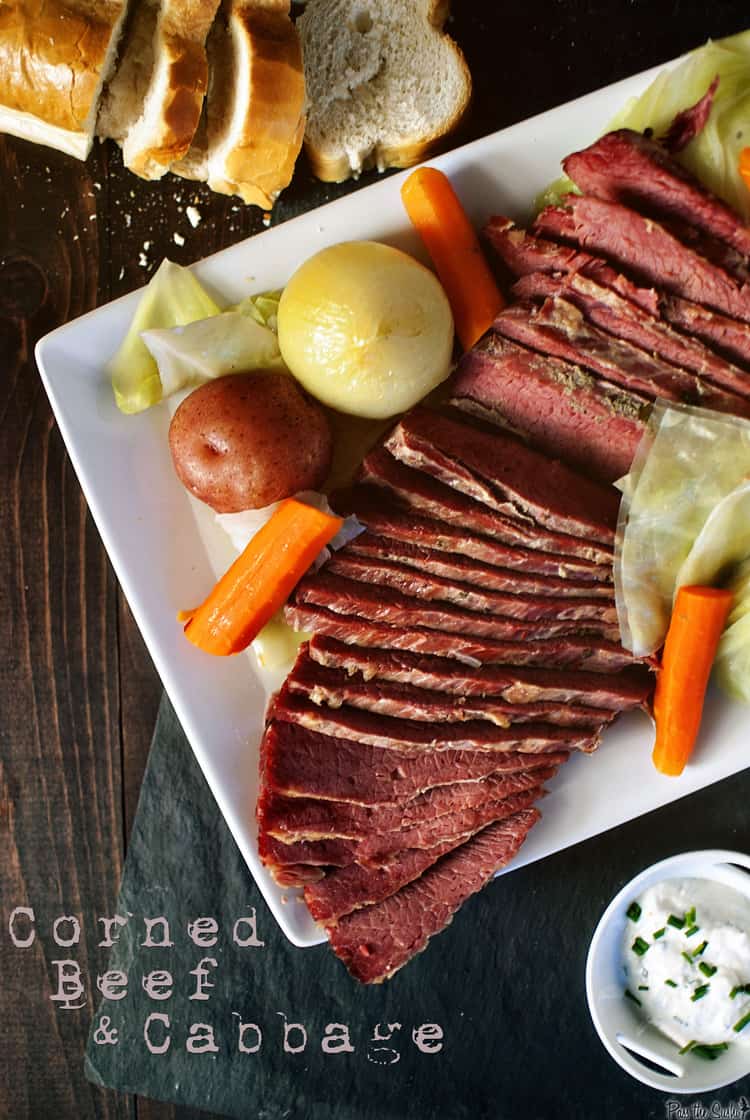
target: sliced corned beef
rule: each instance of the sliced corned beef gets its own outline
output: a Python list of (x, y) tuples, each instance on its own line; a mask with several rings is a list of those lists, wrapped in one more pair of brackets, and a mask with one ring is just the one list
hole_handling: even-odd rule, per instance
[[(519, 303), (506, 307), (496, 319), (493, 329), (504, 336), (540, 352), (580, 364), (612, 383), (653, 399), (658, 397), (672, 401), (697, 404), (720, 411), (742, 415), (750, 415), (750, 401), (734, 393), (727, 392), (623, 339), (615, 338), (588, 322), (583, 313), (575, 304), (559, 296), (546, 299), (540, 308)], [(645, 313), (632, 305), (635, 312), (645, 318)]]
[(620, 266), (664, 290), (710, 307), (744, 321), (750, 321), (750, 285), (743, 284), (683, 244), (657, 222), (621, 205), (590, 196), (569, 195), (561, 207), (548, 207), (539, 214), (532, 227), (533, 232), (554, 239), (564, 240), (591, 252), (605, 255)]
[[(518, 299), (541, 301), (551, 297), (562, 296), (581, 310), (590, 322), (614, 337), (628, 341), (644, 350), (660, 355), (666, 361), (690, 371), (706, 381), (741, 396), (750, 397), (750, 377), (747, 371), (728, 361), (694, 337), (688, 337), (619, 294), (616, 290), (598, 283), (581, 272), (559, 273), (534, 272), (521, 277), (511, 290)], [(750, 349), (750, 324), (737, 324), (746, 335)], [(691, 309), (697, 306), (686, 301), (675, 301)], [(715, 313), (703, 312), (709, 317)]]
[(463, 838), (452, 838), (431, 849), (417, 849), (396, 853), (384, 866), (376, 868), (364, 867), (355, 863), (343, 868), (333, 869), (324, 877), (318, 874), (318, 881), (305, 888), (305, 900), (313, 918), (327, 927), (333, 924), (343, 915), (353, 911), (382, 901), (418, 877), (442, 856), (465, 842)]
[[(313, 605), (344, 615), (406, 628), (418, 627), (496, 640), (506, 640), (518, 642), (548, 639), (562, 635), (591, 633), (616, 641), (619, 636), (619, 626), (594, 618), (579, 619), (574, 616), (582, 600), (570, 600), (568, 617), (563, 619), (553, 613), (552, 618), (524, 619), (465, 610), (436, 599), (427, 601), (395, 591), (330, 574), (325, 570), (302, 580), (295, 589), (293, 602), (298, 605)], [(549, 601), (539, 597), (530, 605), (524, 604), (519, 595), (519, 608), (537, 616), (549, 608)], [(405, 569), (415, 586), (416, 573), (411, 569)]]
[(634, 658), (620, 644), (592, 635), (573, 634), (542, 641), (502, 642), (456, 633), (449, 633), (417, 627), (395, 626), (364, 619), (355, 614), (343, 615), (312, 604), (301, 604), (293, 602), (285, 607), (285, 617), (290, 626), (301, 632), (324, 634), (346, 643), (388, 650), (401, 650), (437, 656), (472, 665), (516, 665), (587, 670), (596, 673), (616, 672), (633, 664)]
[(536, 272), (551, 273), (580, 273), (602, 285), (615, 291), (653, 316), (659, 316), (660, 294), (653, 288), (642, 288), (610, 265), (606, 260), (560, 242), (532, 235), (507, 218), (498, 216), (491, 218), (484, 231), (485, 237), (514, 277), (522, 277)]
[(750, 324), (721, 314), (679, 297), (668, 297), (663, 300), (662, 307), (663, 315), (672, 325), (685, 332), (700, 339), (708, 345), (714, 347), (731, 361), (739, 364), (750, 370)]
[(539, 767), (516, 773), (493, 775), (481, 780), (464, 782), (438, 787), (421, 794), (402, 805), (363, 806), (350, 803), (302, 797), (290, 797), (266, 790), (260, 799), (258, 815), (261, 827), (269, 836), (289, 842), (334, 838), (362, 840), (370, 835), (409, 829), (449, 814), (453, 814), (541, 786), (555, 775), (557, 767)]
[(416, 880), (378, 904), (364, 907), (342, 917), (330, 932), (331, 946), (354, 977), (366, 984), (385, 980), (426, 946), (429, 939), (447, 925), (463, 902), (488, 882), (495, 872), (510, 861), (517, 852), (530, 829), (539, 818), (538, 810), (529, 809), (485, 829), (468, 842), (443, 857)]
[(359, 674), (367, 681), (374, 679), (442, 691), (460, 697), (499, 697), (512, 704), (530, 704), (544, 702), (587, 705), (615, 712), (646, 706), (653, 691), (653, 677), (648, 670), (636, 667), (609, 674), (528, 668), (484, 666), (474, 669), (456, 664), (448, 659), (395, 651), (386, 651), (347, 644), (322, 635), (314, 635), (308, 646), (310, 657), (323, 666), (345, 670), (348, 675)]
[(610, 201), (623, 203), (658, 217), (677, 217), (722, 240), (744, 255), (750, 255), (750, 230), (732, 208), (710, 192), (666, 151), (664, 146), (638, 132), (622, 129), (606, 134), (584, 150), (569, 155), (563, 162), (564, 170), (582, 191)]
[(325, 566), (324, 572), (346, 579), (389, 588), (407, 596), (416, 597), (423, 602), (447, 602), (468, 611), (487, 612), (506, 617), (532, 621), (556, 619), (560, 621), (575, 620), (593, 620), (613, 627), (617, 622), (617, 611), (614, 602), (595, 597), (525, 594), (520, 590), (498, 591), (440, 576), (420, 569), (377, 557), (361, 556), (344, 550), (332, 556)]
[(427, 515), (470, 531), (493, 537), (505, 544), (561, 554), (569, 554), (600, 563), (610, 562), (612, 554), (611, 547), (567, 534), (553, 532), (529, 520), (501, 514), (462, 494), (422, 472), (403, 465), (381, 446), (372, 451), (364, 460), (359, 477), (361, 482), (379, 486), (394, 494), (401, 502), (421, 515)]
[(385, 442), (392, 455), (407, 465), (427, 472), (471, 497), (499, 509), (509, 502), (522, 513), (554, 531), (598, 541), (609, 546), (613, 545), (619, 505), (617, 494), (536, 451), (509, 432), (483, 430), (456, 418), (418, 406), (403, 418)]
[(344, 670), (324, 667), (303, 654), (286, 680), (290, 690), (308, 696), (313, 703), (337, 708), (344, 704), (380, 715), (436, 723), (452, 723), (470, 720), (486, 720), (502, 727), (532, 722), (541, 722), (574, 727), (599, 727), (613, 718), (614, 713), (581, 704), (547, 702), (511, 703), (499, 697), (466, 697), (414, 685), (390, 682), (379, 678), (368, 681), (361, 676), (350, 676)]
[(376, 867), (382, 866), (398, 852), (419, 849), (433, 849), (451, 837), (472, 835), (492, 822), (502, 820), (531, 807), (545, 792), (540, 785), (496, 801), (488, 801), (461, 809), (431, 820), (417, 822), (406, 829), (372, 833), (356, 842), (356, 862), (362, 865)]
[(338, 838), (286, 843), (267, 834), (261, 829), (258, 836), (258, 847), (261, 860), (272, 873), (276, 867), (285, 867), (291, 865), (303, 865), (315, 867), (343, 867), (353, 862), (358, 842)]
[(535, 755), (514, 752), (440, 751), (424, 751), (401, 753), (315, 732), (295, 723), (279, 722), (267, 726), (261, 745), (262, 787), (293, 797), (316, 798), (368, 806), (400, 805), (429, 790), (444, 786), (478, 781), (494, 774), (506, 775), (559, 765), (569, 756), (561, 751)]
[(349, 492), (335, 508), (349, 512), (356, 512), (359, 518), (373, 533), (405, 544), (438, 551), (460, 556), (500, 568), (564, 580), (612, 583), (612, 561), (599, 564), (587, 559), (509, 546), (490, 538), (432, 518), (420, 516), (400, 508), (388, 492), (376, 487), (358, 486)]
[[(491, 590), (531, 595), (581, 597), (593, 597), (610, 602), (614, 596), (614, 584), (580, 579), (568, 579), (499, 567), (479, 562), (459, 552), (440, 551), (365, 531), (349, 542), (345, 555), (385, 560), (409, 566), (451, 580)], [(458, 540), (455, 547), (461, 548)]]
[(502, 728), (484, 721), (469, 721), (458, 724), (434, 725), (412, 720), (377, 717), (368, 712), (352, 708), (323, 708), (294, 693), (285, 685), (271, 704), (270, 719), (295, 723), (322, 734), (399, 752), (421, 751), (436, 752), (457, 750), (466, 751), (508, 751), (531, 754), (573, 750), (591, 752), (600, 744), (597, 730), (568, 728), (544, 724), (526, 724), (508, 728)]
[(594, 377), (572, 363), (541, 355), (492, 333), (461, 359), (453, 384), (453, 403), (490, 421), (509, 425), (526, 433), (535, 446), (555, 458), (561, 458), (605, 482), (612, 482), (627, 473), (645, 429), (644, 417), (648, 402), (644, 398)]

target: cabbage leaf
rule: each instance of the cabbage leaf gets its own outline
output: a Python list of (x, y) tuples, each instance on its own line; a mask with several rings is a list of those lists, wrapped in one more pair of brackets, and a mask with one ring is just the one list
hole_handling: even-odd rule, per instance
[(191, 270), (165, 259), (144, 290), (127, 334), (121, 346), (107, 367), (118, 408), (128, 414), (141, 412), (162, 399), (162, 387), (156, 362), (141, 338), (141, 332), (154, 328), (167, 328), (184, 325), (205, 317), (219, 314), (221, 309), (202, 287)]
[[(745, 529), (733, 519), (742, 506), (733, 495), (750, 477), (750, 421), (697, 408), (656, 403), (647, 430), (629, 475), (619, 484), (623, 492), (615, 551), (615, 587), (623, 644), (639, 656), (653, 653), (662, 645), (669, 624), (675, 591), (684, 575), (699, 576), (712, 583), (712, 578), (744, 557)], [(712, 515), (720, 534), (714, 539), (711, 528), (702, 539), (700, 535)], [(702, 542), (691, 564), (687, 561), (698, 540)], [(719, 569), (710, 574), (711, 564)]]

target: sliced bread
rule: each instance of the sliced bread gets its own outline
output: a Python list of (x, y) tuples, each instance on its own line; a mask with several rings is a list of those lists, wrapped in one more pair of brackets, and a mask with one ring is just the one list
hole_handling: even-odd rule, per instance
[(187, 153), (197, 128), (208, 83), (208, 68), (205, 43), (220, 0), (141, 0), (127, 31), (121, 62), (105, 93), (97, 129), (98, 136), (115, 138), (122, 146), (124, 163), (133, 172), (146, 179), (160, 179), (173, 164)]
[(297, 24), (301, 36), (309, 105), (304, 145), (316, 177), (328, 181), (341, 181), (367, 167), (408, 167), (427, 157), (441, 139), (457, 125), (468, 106), (471, 93), (471, 76), (459, 47), (442, 31), (449, 9), (449, 0), (310, 0)]
[(102, 88), (113, 67), (128, 6), (128, 0), (4, 0), (0, 4), (0, 131), (59, 149), (80, 159), (87, 158), (92, 145)]
[(240, 197), (247, 203), (270, 209), (281, 190), (289, 184), (303, 139), (305, 87), (299, 38), (289, 16), (290, 0), (226, 0), (209, 38), (210, 81), (206, 107), (192, 147), (185, 158), (172, 168), (184, 177), (207, 181), (212, 190)]

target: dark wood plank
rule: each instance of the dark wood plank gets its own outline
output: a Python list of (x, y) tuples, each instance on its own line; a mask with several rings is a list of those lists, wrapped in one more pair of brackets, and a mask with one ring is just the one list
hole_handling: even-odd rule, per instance
[(0, 363), (0, 522), (0, 584), (2, 588), (0, 686), (3, 726), (0, 892), (5, 907), (33, 906), (40, 935), (30, 950), (15, 949), (5, 936), (0, 944), (4, 1015), (0, 1019), (0, 1097), (13, 1117), (49, 1115), (52, 1104), (59, 1116), (124, 1118), (134, 1114), (131, 1101), (96, 1089), (84, 1079), (82, 1054), (95, 1001), (88, 986), (85, 1009), (59, 1012), (50, 1000), (55, 980), (52, 960), (61, 956), (50, 938), (50, 924), (59, 914), (75, 914), (82, 920), (83, 936), (74, 953), (85, 976), (95, 975), (100, 962), (95, 916), (112, 912), (123, 857), (115, 583), (61, 443), (34, 367), (32, 350), (35, 339), (53, 326), (94, 306), (102, 290), (98, 276), (99, 238), (95, 206), (95, 163), (88, 166), (0, 137)]

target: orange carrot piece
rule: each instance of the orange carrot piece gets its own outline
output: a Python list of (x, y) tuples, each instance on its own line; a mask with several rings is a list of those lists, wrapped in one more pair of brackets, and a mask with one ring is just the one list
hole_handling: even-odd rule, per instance
[(486, 332), (505, 302), (484, 257), (476, 234), (448, 178), (438, 169), (421, 166), (410, 175), (401, 187), (401, 196), (409, 217), (425, 245), (450, 302), (457, 334), (466, 351)]
[(700, 725), (705, 693), (719, 640), (732, 602), (731, 591), (699, 586), (685, 586), (678, 591), (665, 644), (655, 692), (654, 709), (656, 724), (656, 740), (653, 753), (654, 765), (661, 773), (672, 776), (680, 775), (692, 752)]
[(750, 189), (750, 147), (746, 147), (740, 152), (739, 167), (739, 171), (749, 191)]
[(342, 524), (342, 520), (293, 499), (288, 499), (280, 505), (269, 520), (254, 536), (241, 554), (215, 586), (203, 604), (194, 611), (181, 612), (181, 620), (187, 619), (184, 630), (189, 640), (207, 653), (224, 656), (234, 654), (246, 648), (281, 606), (324, 546), (336, 535)]

